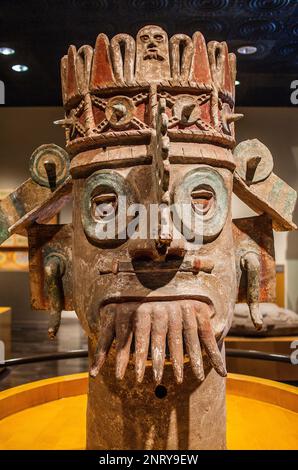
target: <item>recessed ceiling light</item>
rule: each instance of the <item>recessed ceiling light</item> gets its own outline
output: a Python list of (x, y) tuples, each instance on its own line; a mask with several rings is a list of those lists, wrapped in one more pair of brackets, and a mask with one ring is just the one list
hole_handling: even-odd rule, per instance
[(28, 71), (28, 66), (20, 64), (17, 64), (12, 66), (12, 70), (16, 71), (17, 72), (24, 72)]
[(236, 80), (235, 83), (236, 86), (240, 85), (240, 81), (238, 80)]
[(0, 47), (0, 54), (5, 55), (13, 55), (15, 52), (15, 50), (11, 48), (7, 47)]
[(257, 47), (253, 46), (243, 46), (238, 48), (238, 53), (244, 55), (251, 55), (256, 53), (257, 51)]

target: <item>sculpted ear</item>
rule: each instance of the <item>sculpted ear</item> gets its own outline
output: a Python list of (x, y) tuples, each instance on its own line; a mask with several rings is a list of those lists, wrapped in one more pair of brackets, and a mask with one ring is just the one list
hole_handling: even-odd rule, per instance
[(25, 235), (28, 228), (35, 223), (45, 223), (54, 217), (62, 208), (65, 203), (71, 198), (72, 182), (69, 172), (69, 158), (67, 153), (60, 147), (54, 144), (46, 144), (37, 148), (33, 153), (30, 160), (30, 169), (31, 177), (4, 199), (0, 203), (0, 245), (14, 233)]
[(268, 148), (257, 139), (242, 141), (234, 150), (234, 155), (236, 166), (236, 170), (234, 174), (234, 191), (236, 195), (257, 213), (266, 213), (272, 219), (274, 231), (290, 231), (298, 228), (292, 220), (292, 218), (297, 198), (297, 192), (276, 175), (273, 173), (273, 159), (271, 153)]
[(68, 154), (61, 148), (54, 144), (48, 144), (38, 147), (33, 153), (30, 160), (30, 168), (31, 178), (26, 181), (8, 196), (0, 202), (0, 245), (14, 233), (28, 235), (29, 245), (29, 272), (32, 308), (38, 310), (50, 310), (50, 317), (49, 334), (53, 338), (59, 329), (62, 310), (73, 310), (72, 301), (72, 225), (43, 225), (59, 213), (64, 204), (71, 198), (72, 182), (69, 173), (69, 161)]
[(31, 305), (32, 309), (37, 310), (47, 310), (50, 312), (49, 335), (52, 339), (56, 334), (60, 324), (62, 310), (73, 311), (73, 287), (72, 264), (72, 224), (61, 225), (57, 224), (36, 224), (28, 229), (29, 255), (29, 277), (30, 283)]
[(238, 293), (237, 302), (245, 302), (248, 304), (252, 320), (257, 330), (262, 327), (262, 319), (259, 313), (259, 303), (264, 302), (275, 303), (276, 291), (276, 272), (274, 248), (274, 242), (272, 226), (272, 220), (265, 214), (260, 216), (237, 219), (233, 219), (233, 233), (235, 250)]

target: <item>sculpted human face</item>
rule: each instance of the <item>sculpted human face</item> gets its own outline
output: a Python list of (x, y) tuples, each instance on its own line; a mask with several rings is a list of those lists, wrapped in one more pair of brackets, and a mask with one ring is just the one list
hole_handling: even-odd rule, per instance
[(170, 69), (169, 48), (167, 35), (163, 29), (157, 26), (150, 25), (152, 26), (146, 26), (138, 32), (136, 40), (136, 57), (135, 78), (139, 81), (144, 82), (145, 79), (148, 82), (152, 82), (170, 78), (171, 74)]
[(165, 32), (161, 28), (157, 27), (146, 27), (139, 31), (139, 39), (140, 45), (143, 49), (143, 60), (149, 60), (154, 59), (163, 61), (167, 59), (168, 50), (167, 39)]
[[(190, 206), (193, 215), (201, 217), (202, 223), (198, 227), (201, 244), (190, 244), (182, 234), (178, 239), (179, 216), (169, 224), (173, 240), (165, 245), (159, 244), (158, 233), (141, 238), (123, 237), (123, 232), (134, 220), (130, 213), (124, 220), (120, 198), (126, 196), (127, 206), (141, 203), (149, 215), (152, 204), (159, 204), (155, 181), (156, 177), (151, 164), (121, 168), (99, 169), (88, 176), (74, 181), (74, 239), (75, 275), (75, 308), (97, 351), (92, 359), (91, 375), (95, 376), (102, 366), (115, 337), (116, 340), (116, 376), (123, 379), (130, 356), (130, 351), (134, 348), (137, 381), (142, 381), (150, 346), (154, 379), (158, 383), (162, 380), (163, 368), (168, 346), (176, 382), (182, 382), (184, 355), (187, 353), (197, 379), (202, 381), (210, 363), (221, 376), (226, 373), (218, 346), (227, 332), (233, 312), (236, 287), (230, 206), (232, 187), (232, 174), (230, 170), (203, 164), (182, 164), (172, 163), (170, 169), (169, 191), (172, 205), (179, 202)], [(101, 240), (98, 234), (103, 220), (121, 224), (121, 238)], [(210, 145), (209, 151), (215, 152), (217, 147)]]

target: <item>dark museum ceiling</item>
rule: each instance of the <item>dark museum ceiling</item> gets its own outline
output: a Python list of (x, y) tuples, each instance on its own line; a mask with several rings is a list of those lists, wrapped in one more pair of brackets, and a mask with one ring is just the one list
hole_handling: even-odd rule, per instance
[[(170, 35), (181, 31), (190, 35), (197, 30), (202, 31), (207, 40), (227, 40), (230, 51), (236, 51), (241, 46), (252, 45), (258, 48), (254, 55), (241, 56), (238, 52), (238, 77), (240, 84), (237, 88), (237, 104), (243, 106), (291, 106), (290, 97), (290, 83), (298, 78), (298, 0), (129, 0), (0, 0), (0, 47), (7, 46), (12, 47), (17, 52), (10, 56), (0, 56), (0, 78), (5, 84), (6, 106), (56, 106), (61, 104), (59, 65), (60, 58), (66, 53), (69, 44), (73, 43), (78, 47), (86, 43), (94, 45), (97, 34), (102, 31), (110, 37), (120, 32), (127, 32), (134, 35), (142, 25), (153, 23), (163, 26)], [(10, 67), (15, 64), (26, 64), (30, 69), (24, 73), (13, 72)]]

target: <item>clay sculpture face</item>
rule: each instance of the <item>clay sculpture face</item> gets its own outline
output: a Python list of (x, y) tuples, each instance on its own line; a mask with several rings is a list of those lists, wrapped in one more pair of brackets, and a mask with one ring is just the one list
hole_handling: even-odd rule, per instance
[(168, 62), (169, 53), (168, 48), (168, 41), (166, 33), (160, 28), (156, 26), (146, 26), (139, 31), (137, 38), (137, 46), (138, 52), (143, 60), (153, 60), (164, 61)]
[[(153, 377), (156, 383), (161, 383), (166, 356), (172, 360), (175, 379), (180, 384), (183, 379), (183, 366), (186, 352), (198, 381), (204, 380), (204, 356), (207, 369), (209, 363), (222, 376), (226, 375), (224, 363), (218, 347), (229, 329), (236, 295), (236, 279), (231, 216), (231, 199), (234, 164), (231, 151), (213, 144), (213, 140), (231, 147), (233, 140), (233, 121), (239, 117), (233, 113), (233, 64), (224, 45), (212, 46), (209, 51), (216, 70), (217, 89), (212, 91), (212, 74), (203, 37), (198, 32), (192, 41), (184, 34), (171, 38), (171, 59), (166, 32), (156, 26), (146, 26), (139, 31), (136, 40), (136, 59), (132, 53), (135, 49), (133, 39), (122, 34), (111, 41), (111, 60), (107, 59), (108, 43), (100, 35), (93, 55), (93, 66), (89, 73), (93, 84), (98, 83), (96, 95), (91, 96), (91, 107), (77, 112), (79, 122), (86, 124), (86, 115), (92, 115), (93, 125), (90, 136), (81, 132), (78, 125), (69, 141), (69, 148), (82, 144), (83, 153), (78, 149), (71, 165), (74, 188), (74, 277), (84, 283), (83, 292), (89, 291), (87, 297), (78, 290), (74, 292), (75, 309), (90, 338), (95, 351), (91, 368), (91, 376), (97, 375), (115, 338), (116, 358), (116, 378), (123, 379), (131, 354), (134, 349), (137, 382), (142, 381), (148, 357), (152, 360)], [(153, 206), (158, 206), (157, 217), (159, 222), (154, 233), (148, 229), (142, 236), (129, 235), (128, 227), (136, 222), (126, 213), (135, 204), (141, 205), (146, 214), (145, 221), (151, 223)], [(191, 236), (193, 228), (177, 210), (174, 218), (170, 208), (176, 205), (189, 206), (192, 219), (200, 221), (196, 236), (200, 243), (191, 244), (181, 228)], [(104, 238), (102, 233), (105, 222), (105, 231), (121, 226), (119, 240), (115, 236)], [(95, 142), (104, 138), (118, 144), (95, 150)], [(67, 96), (70, 80), (70, 57), (68, 55), (65, 75)], [(114, 79), (113, 92), (102, 86), (107, 76)], [(129, 71), (130, 86), (118, 87)], [(104, 76), (103, 59), (110, 72)], [(126, 52), (119, 58), (119, 44)], [(171, 147), (171, 133), (177, 142)], [(206, 135), (206, 143), (200, 143), (201, 137)], [(181, 82), (177, 90), (175, 83), (179, 78)], [(170, 68), (171, 60), (173, 64), (173, 79)], [(80, 51), (74, 63), (80, 61)], [(216, 96), (222, 90), (221, 100)], [(97, 63), (102, 65), (96, 73)], [(131, 76), (135, 64), (135, 75)]]
[[(135, 355), (136, 379), (142, 381), (150, 346), (154, 381), (161, 383), (167, 342), (176, 380), (180, 384), (183, 379), (184, 352), (189, 355), (194, 372), (200, 381), (204, 378), (202, 349), (219, 374), (226, 375), (223, 361), (216, 342), (221, 342), (228, 331), (233, 311), (233, 300), (236, 294), (236, 281), (230, 206), (232, 187), (232, 172), (223, 168), (213, 168), (207, 165), (171, 164), (169, 179), (169, 192), (172, 203), (183, 201), (190, 205), (195, 217), (202, 217), (202, 244), (192, 247), (185, 239), (174, 237), (165, 244), (160, 238), (161, 233), (154, 238), (144, 238), (100, 239), (101, 231), (97, 224), (120, 224), (124, 218), (121, 235), (127, 228), (125, 209), (118, 201), (124, 195), (130, 204), (142, 204), (149, 214), (151, 205), (159, 204), (153, 164), (125, 168), (99, 169), (86, 178), (74, 181), (74, 236), (75, 278), (82, 280), (81, 289), (75, 292), (75, 309), (92, 340), (96, 343), (96, 352), (91, 371), (92, 376), (96, 375), (102, 366), (114, 339), (116, 339), (116, 377), (122, 379), (129, 360), (132, 343)], [(216, 153), (216, 147), (207, 147), (206, 151)], [(170, 236), (176, 229), (171, 223)], [(89, 293), (83, 296), (81, 290)]]
[(142, 81), (154, 81), (158, 82), (162, 78), (170, 78), (169, 53), (168, 38), (166, 32), (161, 28), (157, 26), (146, 26), (138, 32), (136, 39), (136, 66), (135, 79)]
[[(150, 25), (141, 29), (135, 39), (126, 34), (118, 34), (110, 40), (100, 33), (94, 46), (71, 47), (61, 61), (62, 90), (65, 118), (56, 122), (66, 129), (66, 151), (52, 144), (39, 147), (31, 157), (31, 178), (0, 204), (0, 243), (14, 233), (28, 233), (32, 308), (50, 310), (49, 334), (53, 338), (59, 329), (62, 309), (74, 309), (89, 339), (90, 372), (87, 419), (87, 447), (91, 449), (184, 448), (196, 449), (225, 448), (225, 366), (223, 341), (230, 327), (236, 300), (247, 303), (253, 323), (258, 329), (263, 325), (258, 304), (274, 300), (275, 280), (274, 246), (272, 230), (291, 230), (297, 228), (291, 219), (296, 199), (296, 192), (273, 173), (273, 161), (269, 150), (257, 140), (243, 142), (233, 151), (235, 144), (234, 122), (243, 116), (234, 112), (236, 66), (234, 54), (228, 52), (226, 43), (211, 42), (206, 45), (203, 35), (197, 31), (192, 37), (179, 33), (168, 40), (166, 32), (159, 27)], [(231, 201), (233, 191), (261, 216), (232, 220)], [(68, 225), (44, 225), (58, 211), (71, 194), (73, 201), (73, 222)], [(166, 390), (162, 403), (154, 388), (162, 383)]]

